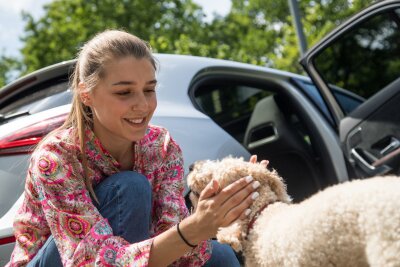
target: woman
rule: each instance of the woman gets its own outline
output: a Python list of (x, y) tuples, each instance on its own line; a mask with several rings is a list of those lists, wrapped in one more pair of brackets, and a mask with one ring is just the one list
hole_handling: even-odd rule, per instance
[(51, 133), (40, 143), (32, 155), (25, 188), (25, 198), (14, 222), (16, 244), (8, 266), (160, 266), (196, 266), (222, 264), (226, 266), (239, 266), (231, 250), (217, 243), (211, 248), (211, 242), (207, 240), (214, 236), (218, 228), (229, 224), (241, 216), (246, 216), (246, 209), (257, 195), (254, 191), (257, 186), (249, 176), (220, 191), (217, 182), (210, 183), (201, 195), (195, 212), (189, 216), (183, 197), (183, 163), (180, 149), (164, 128), (148, 124), (157, 105), (156, 94), (156, 63), (149, 48), (144, 41), (128, 33), (114, 30), (101, 33), (85, 44), (79, 54), (72, 80), (74, 95), (72, 109), (64, 125)]

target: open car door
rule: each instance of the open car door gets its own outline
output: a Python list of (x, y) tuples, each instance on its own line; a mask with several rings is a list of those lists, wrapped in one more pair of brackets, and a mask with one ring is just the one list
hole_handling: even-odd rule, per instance
[[(400, 0), (393, 0), (380, 2), (365, 9), (344, 23), (316, 45), (302, 58), (300, 62), (317, 86), (330, 111), (341, 141), (343, 151), (348, 163), (349, 178), (360, 178), (388, 174), (400, 174)], [(367, 100), (352, 109), (345, 108), (332, 93), (331, 88), (338, 87), (351, 91)]]

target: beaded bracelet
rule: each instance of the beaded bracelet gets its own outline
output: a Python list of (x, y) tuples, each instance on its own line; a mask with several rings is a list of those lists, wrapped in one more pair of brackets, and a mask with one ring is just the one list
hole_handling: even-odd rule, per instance
[(197, 247), (197, 245), (193, 245), (188, 242), (185, 238), (181, 232), (179, 226), (179, 222), (177, 225), (177, 231), (181, 238), (186, 244), (187, 245), (193, 248)]

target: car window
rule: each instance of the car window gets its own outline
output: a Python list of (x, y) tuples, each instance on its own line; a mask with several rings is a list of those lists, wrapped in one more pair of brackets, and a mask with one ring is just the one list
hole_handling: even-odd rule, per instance
[(293, 79), (299, 87), (301, 90), (312, 102), (323, 114), (329, 121), (332, 124), (333, 120), (322, 97), (320, 93), (314, 84), (308, 81), (306, 81), (298, 79)]
[(0, 108), (0, 112), (5, 118), (12, 117), (16, 114), (32, 114), (66, 104), (71, 103), (72, 98), (72, 94), (68, 87), (68, 82), (66, 81), (55, 83), (42, 85), (35, 88), (30, 88), (26, 90), (20, 94), (15, 96)]
[[(326, 49), (316, 56), (314, 62), (321, 76), (325, 79), (327, 83), (340, 88), (344, 88), (366, 99), (369, 98), (399, 77), (400, 61), (400, 10), (394, 12), (390, 11), (380, 13), (362, 23), (356, 28), (344, 34)], [(345, 114), (351, 111), (356, 103), (341, 99), (344, 96), (340, 94), (335, 94), (340, 106)]]
[(356, 95), (348, 94), (350, 93), (343, 90), (335, 89), (333, 89), (334, 95), (342, 108), (345, 112), (347, 114), (354, 110), (355, 109), (361, 104), (365, 101), (362, 97), (357, 97)]
[(271, 94), (272, 93), (259, 88), (242, 84), (231, 84), (225, 83), (223, 84), (215, 83), (211, 85), (205, 85), (195, 91), (195, 101), (202, 111), (211, 117), (216, 123), (220, 125), (236, 139), (241, 142), (250, 116), (257, 102), (261, 99)]
[[(322, 113), (328, 120), (332, 125), (333, 119), (329, 112), (329, 111), (321, 95), (321, 94), (317, 88), (312, 82), (300, 79), (293, 78), (293, 81), (299, 86), (302, 91), (313, 103)], [(347, 114), (354, 110), (361, 104), (365, 101), (365, 99), (355, 94), (350, 91), (339, 88), (332, 86), (331, 89), (333, 94), (342, 108)]]

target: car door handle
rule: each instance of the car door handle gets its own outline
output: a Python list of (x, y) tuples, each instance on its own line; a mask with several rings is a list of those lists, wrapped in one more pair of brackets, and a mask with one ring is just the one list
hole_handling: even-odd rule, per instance
[(392, 160), (399, 155), (400, 155), (400, 147), (393, 151), (392, 151), (378, 160), (377, 160), (371, 164), (372, 166), (376, 167), (385, 163), (390, 162), (388, 161)]
[[(360, 153), (357, 148), (353, 148), (351, 151), (351, 156), (352, 158), (359, 167), (366, 173), (370, 176), (382, 175), (383, 174), (388, 172), (392, 169), (386, 165), (376, 166), (373, 165), (373, 163), (371, 164), (368, 159), (367, 159), (362, 155)], [(367, 155), (364, 150), (364, 155)]]
[(380, 151), (380, 154), (383, 155), (387, 154), (395, 150), (400, 147), (400, 141), (394, 137), (391, 137), (390, 139), (390, 143)]
[(266, 123), (268, 124), (263, 124), (258, 126), (253, 129), (250, 130), (248, 137), (248, 145), (247, 145), (249, 149), (255, 148), (269, 143), (274, 141), (278, 139), (278, 131), (274, 124), (272, 123)]

